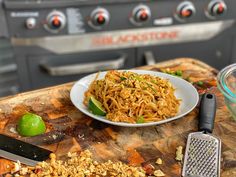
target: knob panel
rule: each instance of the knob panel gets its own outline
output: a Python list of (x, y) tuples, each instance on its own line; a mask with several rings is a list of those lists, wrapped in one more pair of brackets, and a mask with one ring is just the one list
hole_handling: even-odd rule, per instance
[(211, 19), (214, 19), (222, 15), (227, 11), (227, 7), (224, 1), (222, 0), (215, 0), (211, 1), (208, 5), (206, 12), (206, 16)]
[(98, 8), (96, 9), (91, 13), (89, 22), (88, 22), (91, 27), (95, 29), (101, 29), (109, 23), (110, 19), (110, 15), (108, 11), (106, 9), (102, 8)]
[(137, 6), (133, 9), (132, 14), (130, 20), (134, 25), (139, 26), (140, 26), (147, 22), (151, 17), (151, 11), (149, 7), (145, 5), (140, 5), (138, 6)]
[(183, 1), (185, 2), (180, 3), (177, 7), (175, 16), (177, 20), (181, 21), (181, 22), (185, 21), (189, 18), (193, 16), (196, 12), (196, 10), (192, 2), (188, 1)]
[(66, 22), (66, 18), (64, 14), (62, 12), (58, 11), (51, 11), (53, 12), (49, 13), (46, 20), (47, 22), (44, 26), (47, 31), (48, 29), (48, 31), (53, 33), (57, 33), (65, 27)]

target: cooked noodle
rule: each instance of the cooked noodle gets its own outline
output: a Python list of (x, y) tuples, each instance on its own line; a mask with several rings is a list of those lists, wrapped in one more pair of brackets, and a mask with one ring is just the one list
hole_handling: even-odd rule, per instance
[(147, 74), (139, 74), (129, 71), (121, 71), (113, 70), (107, 72), (104, 79), (98, 80), (99, 72), (96, 76), (95, 80), (91, 84), (89, 88), (85, 93), (84, 103), (87, 107), (89, 98), (93, 96), (99, 101), (101, 102), (103, 106), (107, 113), (106, 118), (112, 121), (119, 122), (123, 122), (134, 123), (139, 122), (140, 118), (145, 122), (159, 121), (176, 115), (179, 109), (180, 104), (180, 100), (177, 99), (174, 94), (175, 89), (169, 81), (165, 79), (156, 76), (152, 76)]

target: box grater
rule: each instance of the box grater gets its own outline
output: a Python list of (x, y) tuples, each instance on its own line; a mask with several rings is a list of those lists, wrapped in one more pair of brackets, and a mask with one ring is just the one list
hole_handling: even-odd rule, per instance
[(182, 174), (183, 177), (220, 177), (220, 165), (221, 147), (221, 143), (220, 139), (212, 135), (211, 135), (214, 125), (214, 121), (216, 109), (216, 99), (214, 94), (207, 93), (202, 96), (200, 107), (199, 118), (199, 132), (191, 133), (188, 136), (188, 138), (185, 153), (183, 169)]

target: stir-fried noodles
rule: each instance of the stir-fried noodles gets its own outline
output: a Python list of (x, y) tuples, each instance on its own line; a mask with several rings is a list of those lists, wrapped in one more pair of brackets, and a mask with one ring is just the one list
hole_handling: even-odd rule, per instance
[(89, 88), (85, 93), (85, 98), (84, 103), (87, 107), (90, 96), (92, 96), (102, 103), (103, 108), (107, 111), (106, 118), (112, 121), (119, 122), (138, 123), (158, 121), (174, 116), (177, 114), (180, 105), (180, 101), (175, 97), (174, 92), (175, 90), (172, 85), (168, 80), (158, 77), (145, 74), (139, 74), (129, 71), (121, 71), (113, 70), (107, 72), (104, 79), (99, 80), (97, 79), (99, 72), (95, 79), (91, 84)]

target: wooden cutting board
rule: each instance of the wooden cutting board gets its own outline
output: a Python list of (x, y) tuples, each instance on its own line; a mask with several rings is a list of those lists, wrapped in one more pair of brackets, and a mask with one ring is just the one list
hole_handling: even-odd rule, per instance
[[(103, 161), (108, 159), (116, 161), (117, 160), (133, 165), (138, 165), (147, 166), (151, 163), (156, 169), (160, 169), (165, 173), (167, 177), (177, 177), (181, 176), (182, 162), (177, 162), (175, 159), (176, 146), (181, 146), (185, 147), (187, 135), (192, 132), (197, 130), (197, 123), (198, 107), (186, 116), (178, 120), (157, 126), (141, 128), (128, 128), (112, 126), (97, 121), (90, 118), (83, 114), (73, 106), (70, 100), (69, 95), (70, 90), (73, 83), (69, 83), (63, 85), (32, 91), (1, 99), (0, 102), (0, 133), (6, 134), (11, 136), (51, 150), (59, 156), (63, 156), (69, 151), (73, 152), (88, 149), (93, 153), (95, 159)], [(221, 171), (222, 177), (231, 177), (236, 176), (236, 123), (232, 118), (225, 105), (223, 97), (216, 87), (216, 78), (217, 70), (197, 60), (186, 58), (182, 58), (164, 62), (151, 66), (143, 66), (138, 69), (157, 71), (165, 70), (168, 68), (171, 70), (183, 70), (183, 77), (193, 82), (203, 81), (203, 85), (199, 86), (195, 84), (200, 94), (207, 90), (217, 95), (217, 108), (215, 128), (213, 133), (222, 140), (222, 154)], [(36, 137), (27, 138), (21, 137), (15, 132), (16, 122), (25, 112), (32, 112), (42, 116), (47, 125), (47, 133)], [(7, 172), (13, 163), (4, 159), (0, 159), (0, 174)], [(155, 164), (156, 158), (160, 158), (164, 161), (162, 165)]]

